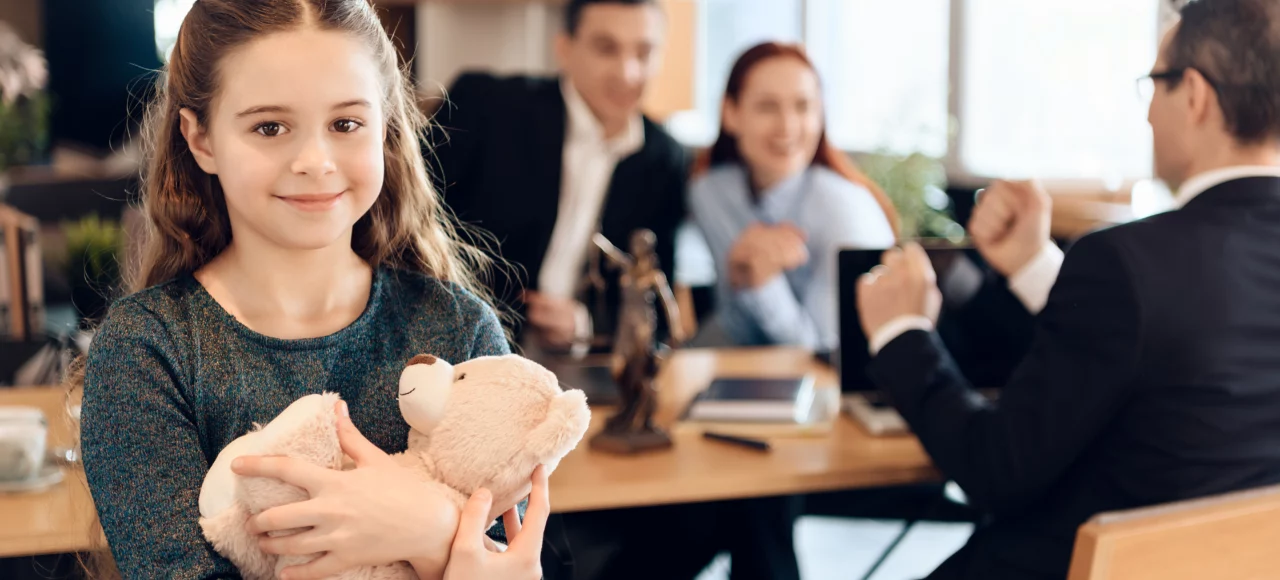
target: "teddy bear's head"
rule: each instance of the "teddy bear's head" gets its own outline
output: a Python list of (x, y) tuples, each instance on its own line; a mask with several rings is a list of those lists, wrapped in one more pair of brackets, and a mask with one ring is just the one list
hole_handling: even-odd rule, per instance
[(584, 436), (591, 419), (585, 396), (581, 390), (562, 391), (555, 375), (535, 362), (516, 355), (482, 357), (454, 365), (428, 354), (413, 357), (402, 373), (399, 388), (399, 404), (404, 417), (418, 438), (411, 437), (410, 451), (421, 453), (437, 479), (468, 496), (479, 487), (489, 488), (497, 499), (526, 488), (531, 474), (539, 463), (551, 470)]

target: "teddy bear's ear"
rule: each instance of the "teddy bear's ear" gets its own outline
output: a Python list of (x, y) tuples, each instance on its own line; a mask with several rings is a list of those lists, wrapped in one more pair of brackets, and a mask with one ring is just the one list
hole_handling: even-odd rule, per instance
[(421, 364), (434, 365), (438, 359), (434, 356), (429, 354), (417, 354), (409, 360), (406, 366), (411, 366)]
[(580, 390), (569, 390), (552, 397), (545, 419), (529, 434), (527, 449), (539, 463), (556, 463), (575, 448), (587, 431), (591, 417), (585, 394)]

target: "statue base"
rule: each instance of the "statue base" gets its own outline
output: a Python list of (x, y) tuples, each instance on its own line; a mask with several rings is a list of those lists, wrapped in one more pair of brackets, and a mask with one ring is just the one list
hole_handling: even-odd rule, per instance
[(610, 453), (627, 455), (669, 448), (673, 445), (671, 438), (662, 430), (655, 429), (650, 431), (630, 432), (617, 432), (603, 431), (592, 437), (589, 444), (591, 449)]

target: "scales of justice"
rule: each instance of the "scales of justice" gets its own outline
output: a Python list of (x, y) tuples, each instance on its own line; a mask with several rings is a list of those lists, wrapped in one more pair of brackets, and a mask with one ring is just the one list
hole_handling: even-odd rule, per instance
[[(596, 248), (613, 268), (620, 270), (620, 305), (610, 364), (612, 376), (621, 391), (621, 402), (618, 412), (608, 420), (603, 430), (590, 439), (590, 448), (614, 453), (629, 454), (670, 447), (672, 442), (668, 434), (653, 423), (658, 395), (654, 381), (672, 348), (681, 346), (685, 339), (678, 306), (667, 278), (659, 267), (655, 250), (656, 237), (651, 230), (642, 229), (634, 231), (630, 239), (630, 254), (622, 252), (601, 234), (595, 233), (593, 240)], [(657, 340), (659, 302), (671, 335), (670, 348)], [(602, 282), (596, 270), (591, 275), (600, 286)]]

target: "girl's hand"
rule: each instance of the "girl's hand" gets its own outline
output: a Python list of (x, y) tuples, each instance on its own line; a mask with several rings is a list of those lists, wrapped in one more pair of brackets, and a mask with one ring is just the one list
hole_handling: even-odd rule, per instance
[(509, 546), (505, 552), (497, 553), (486, 549), (484, 539), (489, 522), (488, 515), (491, 508), (492, 494), (483, 488), (473, 494), (463, 510), (444, 580), (485, 580), (493, 578), (538, 580), (542, 574), (540, 558), (544, 532), (550, 512), (547, 475), (545, 467), (539, 466), (533, 474), (533, 484), (525, 520), (522, 525), (514, 508), (503, 515)]
[[(427, 491), (427, 485), (410, 471), (398, 465), (385, 453), (362, 436), (348, 418), (346, 403), (338, 403), (338, 434), (342, 450), (356, 462), (356, 469), (349, 471), (335, 471), (287, 457), (241, 457), (233, 463), (232, 470), (243, 476), (272, 478), (306, 489), (311, 499), (266, 510), (248, 521), (248, 532), (261, 536), (260, 545), (265, 552), (281, 555), (323, 554), (309, 564), (282, 570), (281, 580), (306, 580), (323, 578), (355, 567), (405, 561), (430, 563), (442, 570), (447, 562), (451, 543), (457, 528), (459, 512), (453, 503), (438, 494)], [(301, 528), (306, 531), (283, 537), (266, 537), (265, 533)]]

